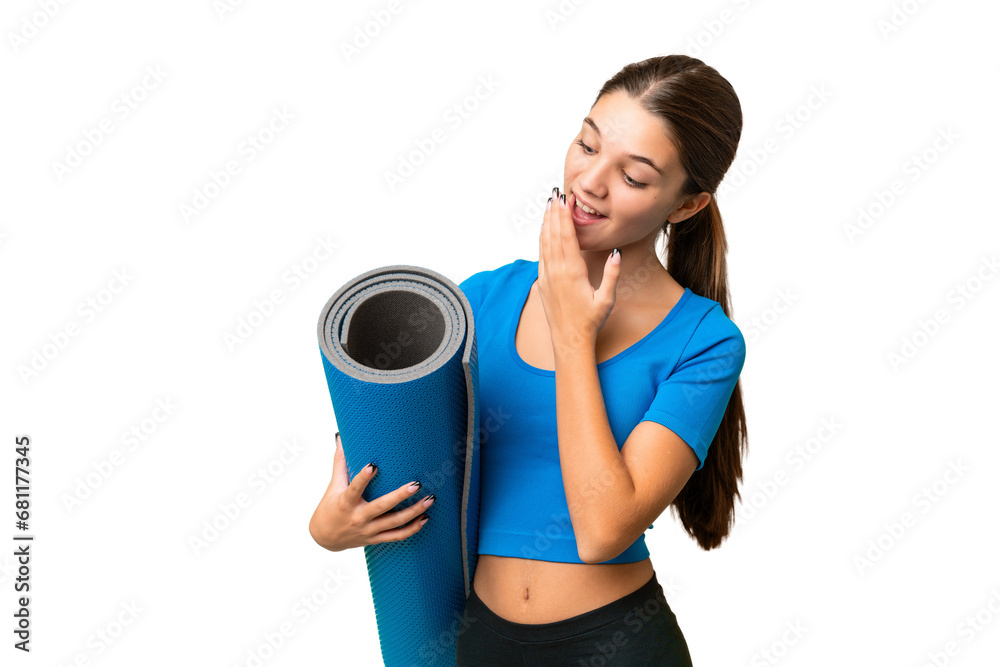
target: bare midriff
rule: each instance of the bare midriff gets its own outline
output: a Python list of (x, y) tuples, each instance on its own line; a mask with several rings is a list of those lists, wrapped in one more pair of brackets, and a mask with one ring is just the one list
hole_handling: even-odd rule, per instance
[(642, 587), (653, 575), (654, 571), (649, 558), (634, 563), (612, 564), (562, 563), (480, 554), (477, 563), (473, 586), (476, 593), (487, 607), (501, 617), (512, 622), (526, 624), (548, 623), (572, 617), (608, 604)]

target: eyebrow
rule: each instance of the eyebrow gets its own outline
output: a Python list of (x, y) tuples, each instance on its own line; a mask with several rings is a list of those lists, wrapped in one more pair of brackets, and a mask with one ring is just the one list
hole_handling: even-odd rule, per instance
[[(647, 164), (655, 170), (662, 176), (664, 172), (649, 159), (643, 156), (630, 153), (626, 153), (626, 157)], [(598, 136), (601, 137), (601, 131), (593, 120), (589, 116), (584, 119), (584, 122), (590, 125), (594, 129)]]

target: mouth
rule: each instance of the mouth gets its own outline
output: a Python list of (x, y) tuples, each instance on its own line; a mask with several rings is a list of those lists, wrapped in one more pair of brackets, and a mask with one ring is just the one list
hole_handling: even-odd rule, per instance
[(575, 204), (572, 211), (572, 216), (575, 222), (580, 225), (585, 225), (597, 223), (608, 217), (600, 213), (593, 214), (586, 211), (580, 205), (584, 204), (592, 210), (596, 210), (584, 201), (581, 201), (577, 194), (575, 197)]

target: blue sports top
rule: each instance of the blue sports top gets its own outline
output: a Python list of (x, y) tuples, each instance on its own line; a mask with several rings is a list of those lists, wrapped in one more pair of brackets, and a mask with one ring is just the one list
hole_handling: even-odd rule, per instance
[[(498, 268), (475, 273), (459, 285), (472, 307), (477, 340), (479, 366), (481, 473), (478, 553), (546, 561), (581, 563), (568, 509), (559, 458), (554, 371), (533, 367), (521, 359), (515, 347), (516, 330), (531, 288), (538, 276), (538, 262), (519, 259)], [(740, 330), (725, 314), (720, 304), (686, 289), (680, 300), (652, 331), (630, 347), (596, 365), (609, 423), (619, 451), (636, 425), (644, 420), (663, 424), (683, 439), (695, 452), (701, 469), (745, 362), (745, 342)], [(640, 561), (650, 556), (642, 535), (620, 554), (604, 563), (627, 563)]]

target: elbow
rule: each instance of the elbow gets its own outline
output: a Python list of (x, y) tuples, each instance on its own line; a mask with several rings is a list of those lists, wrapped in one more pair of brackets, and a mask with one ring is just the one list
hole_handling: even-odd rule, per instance
[(578, 550), (578, 554), (581, 561), (586, 564), (596, 564), (604, 562), (598, 558), (595, 552), (587, 551), (580, 547)]
[[(629, 540), (628, 530), (626, 526), (629, 517), (611, 513), (597, 517), (585, 526), (574, 525), (578, 556), (583, 563), (590, 564), (600, 564), (612, 559), (623, 553), (633, 540)], [(622, 504), (627, 506), (631, 504), (627, 502)]]
[(578, 557), (586, 564), (597, 564), (602, 563), (615, 557), (620, 554), (622, 550), (616, 550), (613, 544), (606, 541), (584, 540), (578, 540)]

